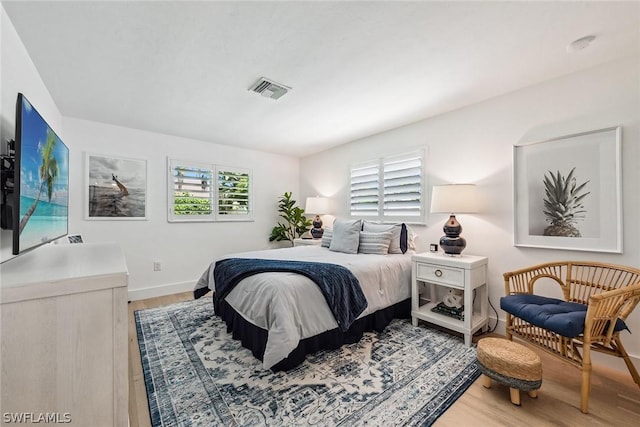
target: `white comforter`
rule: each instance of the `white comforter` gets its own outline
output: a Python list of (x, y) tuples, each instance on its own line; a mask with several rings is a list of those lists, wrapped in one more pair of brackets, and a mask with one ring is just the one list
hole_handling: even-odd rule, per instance
[[(298, 273), (262, 273), (243, 279), (225, 299), (244, 319), (261, 328), (268, 330), (268, 338), (263, 359), (263, 367), (268, 369), (288, 356), (290, 352), (296, 348), (300, 340), (338, 327), (334, 317), (317, 285), (311, 280)], [(382, 255), (348, 254), (330, 251), (326, 248), (314, 246), (288, 248), (240, 253), (219, 258), (255, 258), (292, 260), (322, 262), (338, 264), (348, 268), (358, 278), (369, 307), (359, 316), (362, 317), (406, 299), (410, 297), (411, 265), (411, 253)], [(197, 287), (206, 286), (213, 290), (215, 289), (213, 273), (216, 262), (213, 262), (199, 281)]]

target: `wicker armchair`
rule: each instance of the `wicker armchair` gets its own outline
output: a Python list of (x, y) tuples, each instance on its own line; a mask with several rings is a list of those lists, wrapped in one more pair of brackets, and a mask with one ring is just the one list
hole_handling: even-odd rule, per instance
[[(530, 323), (507, 311), (506, 324), (506, 336), (510, 341), (514, 336), (534, 344), (582, 370), (581, 402), (580, 408), (583, 413), (588, 413), (588, 401), (591, 383), (591, 350), (623, 358), (635, 383), (640, 387), (640, 377), (628, 355), (620, 339), (620, 332), (626, 328), (624, 321), (640, 301), (640, 269), (604, 263), (564, 261), (541, 264), (511, 272), (504, 273), (506, 295), (534, 295), (534, 286), (536, 282), (543, 283), (555, 282), (560, 286), (565, 301), (557, 300), (559, 304), (572, 305), (565, 302), (586, 305), (586, 314), (582, 314), (585, 326), (580, 325), (580, 331), (576, 330), (574, 337), (567, 337), (553, 331)], [(501, 308), (504, 302), (508, 298), (501, 298)], [(517, 297), (525, 301), (530, 297)], [(568, 323), (561, 319), (561, 324)], [(536, 309), (532, 306), (524, 308)]]

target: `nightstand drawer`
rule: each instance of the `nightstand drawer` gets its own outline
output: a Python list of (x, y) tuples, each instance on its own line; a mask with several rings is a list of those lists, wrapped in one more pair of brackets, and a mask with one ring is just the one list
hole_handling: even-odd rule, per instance
[(416, 279), (438, 284), (439, 283), (450, 285), (450, 286), (463, 289), (464, 287), (464, 269), (450, 268), (428, 264), (417, 263)]

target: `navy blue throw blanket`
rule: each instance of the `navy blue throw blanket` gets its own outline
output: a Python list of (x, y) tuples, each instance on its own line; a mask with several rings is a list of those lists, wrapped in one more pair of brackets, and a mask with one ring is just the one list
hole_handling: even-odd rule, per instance
[(341, 330), (346, 332), (351, 325), (366, 308), (368, 304), (357, 279), (350, 270), (337, 264), (281, 260), (236, 258), (231, 258), (217, 261), (214, 270), (215, 291), (214, 300), (214, 308), (216, 313), (220, 313), (222, 301), (241, 280), (252, 275), (267, 272), (292, 272), (306, 276), (317, 284), (324, 296)]

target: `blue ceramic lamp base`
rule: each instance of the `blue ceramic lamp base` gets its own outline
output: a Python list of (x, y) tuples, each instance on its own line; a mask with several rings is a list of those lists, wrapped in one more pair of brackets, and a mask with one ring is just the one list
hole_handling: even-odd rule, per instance
[(313, 237), (314, 238), (319, 239), (317, 238), (322, 238), (324, 231), (322, 228), (323, 223), (319, 216), (316, 216), (313, 222), (313, 227), (310, 231), (310, 232)]
[(454, 215), (452, 214), (449, 219), (444, 225), (443, 230), (445, 232), (445, 236), (441, 237), (439, 244), (445, 253), (451, 255), (460, 255), (466, 246), (466, 241), (464, 238), (459, 236), (462, 230), (461, 226)]

